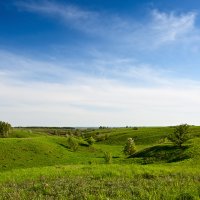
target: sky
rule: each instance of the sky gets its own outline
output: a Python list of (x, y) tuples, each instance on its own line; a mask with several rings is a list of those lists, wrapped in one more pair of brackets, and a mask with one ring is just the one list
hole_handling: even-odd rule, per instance
[(200, 2), (196, 0), (125, 0), (29, 0), (7, 0), (0, 2), (0, 120), (9, 122), (14, 126), (74, 126), (78, 127), (109, 126), (165, 126), (186, 123), (200, 126)]

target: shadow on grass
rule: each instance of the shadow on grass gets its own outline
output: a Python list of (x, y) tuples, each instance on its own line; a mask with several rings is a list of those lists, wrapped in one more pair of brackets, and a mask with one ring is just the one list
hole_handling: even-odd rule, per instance
[[(68, 145), (67, 144), (57, 143), (59, 145), (67, 149), (70, 149)], [(79, 146), (88, 147), (89, 147), (89, 145), (85, 143), (79, 143)]]
[[(168, 162), (168, 163), (180, 161), (191, 158), (184, 152), (190, 147), (186, 146), (182, 147), (184, 148), (179, 148), (175, 146), (163, 145), (157, 145), (159, 146), (155, 146), (147, 148), (138, 152), (137, 152), (129, 157), (130, 158), (142, 158), (145, 164), (157, 162), (161, 161), (164, 162)], [(146, 160), (147, 163), (145, 163)]]
[(56, 143), (59, 145), (65, 148), (69, 149), (70, 148), (66, 145), (61, 143)]

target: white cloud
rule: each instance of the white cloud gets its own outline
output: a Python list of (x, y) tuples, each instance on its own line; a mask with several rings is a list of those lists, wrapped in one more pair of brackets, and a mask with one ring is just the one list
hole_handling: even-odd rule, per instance
[(152, 25), (152, 30), (158, 40), (159, 43), (172, 42), (176, 40), (181, 39), (179, 38), (187, 35), (194, 31), (195, 27), (195, 25), (196, 13), (193, 12), (180, 15), (177, 15), (173, 13), (168, 13), (170, 14), (160, 12), (156, 10), (155, 9), (152, 13), (153, 18)]
[(1, 102), (1, 110), (0, 117), (9, 121), (16, 125), (37, 125), (88, 126), (111, 125), (109, 126), (142, 125), (167, 125), (186, 122), (189, 123), (197, 123), (197, 113), (199, 113), (200, 104), (198, 100), (200, 95), (199, 90), (194, 89), (166, 88), (156, 88), (134, 87), (127, 86), (120, 83), (114, 82), (107, 80), (89, 80), (83, 84), (78, 83), (74, 83), (70, 85), (49, 83), (41, 83), (39, 84), (35, 83), (16, 86), (13, 84), (7, 84), (1, 83), (0, 88), (1, 92), (0, 96)]
[[(29, 59), (29, 64), (26, 73), (21, 74), (20, 67), (12, 68), (6, 72), (0, 68), (0, 116), (1, 120), (9, 121), (14, 125), (33, 125), (66, 126), (96, 126), (105, 125), (114, 126), (137, 125), (168, 125), (182, 123), (186, 123), (197, 124), (198, 115), (200, 106), (199, 100), (200, 92), (200, 84), (191, 81), (169, 79), (166, 77), (161, 77), (166, 79), (166, 83), (161, 85), (158, 80), (152, 87), (141, 85), (127, 84), (124, 79), (104, 77), (104, 78), (77, 73), (74, 71), (70, 71), (74, 78), (71, 82), (45, 81), (39, 82), (34, 79), (31, 81), (23, 78), (28, 75), (32, 74), (31, 69), (34, 71), (41, 70), (41, 66), (45, 63), (41, 73), (49, 73), (48, 67), (53, 65), (47, 62), (36, 61), (29, 58), (22, 57), (11, 53), (3, 53), (12, 56), (10, 60), (7, 56), (8, 61), (7, 68), (9, 65), (9, 61), (14, 58), (18, 64), (25, 63)], [(145, 69), (135, 72), (126, 72), (125, 69), (116, 69), (115, 73), (122, 76), (138, 76), (143, 81), (154, 82), (155, 77), (159, 77), (159, 73), (149, 69)], [(116, 63), (121, 64), (130, 61), (117, 58)], [(52, 71), (63, 67), (58, 65), (49, 71)], [(2, 62), (6, 65), (6, 59)], [(62, 74), (58, 75), (62, 78)], [(109, 73), (113, 73), (111, 70)]]

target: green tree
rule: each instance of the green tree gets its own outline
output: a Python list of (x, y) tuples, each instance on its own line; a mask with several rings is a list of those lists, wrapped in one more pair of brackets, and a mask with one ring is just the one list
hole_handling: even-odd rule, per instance
[(131, 155), (136, 152), (136, 146), (133, 138), (128, 138), (127, 142), (124, 147), (123, 151), (125, 155)]
[(181, 125), (175, 127), (173, 134), (170, 134), (168, 137), (168, 139), (172, 142), (177, 146), (181, 148), (182, 148), (183, 143), (185, 143), (189, 138), (188, 133), (189, 133), (188, 129), (189, 131), (189, 125), (185, 124), (181, 124)]
[(12, 127), (9, 123), (1, 121), (0, 122), (0, 137), (7, 137)]

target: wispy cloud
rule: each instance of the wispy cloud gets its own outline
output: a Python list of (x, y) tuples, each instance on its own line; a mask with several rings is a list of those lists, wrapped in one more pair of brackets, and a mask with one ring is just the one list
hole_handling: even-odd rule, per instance
[[(66, 82), (71, 80), (71, 78), (75, 79), (73, 76), (73, 72), (70, 68), (72, 64), (69, 63), (64, 65), (65, 64), (60, 64), (56, 62), (51, 62), (40, 60), (33, 59), (29, 57), (22, 55), (20, 55), (6, 51), (2, 50), (0, 50), (0, 69), (1, 75), (10, 79), (18, 80), (19, 84), (21, 82), (61, 82), (65, 81)], [(75, 74), (79, 74), (78, 70)]]
[(81, 62), (81, 60), (75, 61), (63, 61), (57, 62), (37, 60), (29, 57), (20, 55), (6, 51), (0, 50), (0, 72), (1, 80), (4, 78), (10, 81), (14, 80), (18, 82), (18, 84), (39, 82), (50, 83), (64, 83), (68, 84), (72, 82), (81, 82), (83, 84), (89, 80), (108, 80), (120, 82), (123, 84), (143, 86), (143, 85), (154, 86), (169, 86), (175, 82), (169, 78), (172, 72), (167, 70), (160, 69), (159, 67), (149, 65), (149, 64), (139, 62), (134, 59), (122, 58), (111, 56), (106, 58), (101, 56), (95, 57)]
[(188, 36), (188, 34), (191, 34), (191, 32), (195, 31), (195, 25), (196, 13), (193, 12), (180, 15), (176, 15), (176, 14), (171, 12), (171, 13), (168, 14), (159, 12), (158, 10), (154, 10), (152, 13), (153, 19), (151, 29), (152, 27), (152, 30), (155, 34), (159, 41), (159, 43), (172, 42), (176, 40), (179, 40), (180, 38), (181, 37)]
[(191, 88), (192, 87), (200, 85), (200, 82), (187, 78), (176, 77), (172, 78), (175, 72), (171, 69), (163, 69), (158, 66), (151, 65), (137, 60), (136, 59), (111, 56), (104, 57), (103, 55), (94, 57), (84, 61), (84, 62), (73, 60), (56, 62), (52, 61), (48, 61), (38, 60), (33, 58), (18, 54), (2, 50), (0, 50), (0, 74), (1, 80), (9, 80), (10, 82), (14, 81), (20, 83), (51, 83), (67, 84), (80, 82), (84, 85), (85, 81), (88, 85), (90, 79), (91, 81), (91, 85), (94, 80), (104, 81), (119, 82), (119, 83), (131, 86), (138, 85), (136, 86), (155, 87), (173, 87), (173, 85), (179, 86), (186, 85)]
[(57, 16), (62, 18), (65, 20), (86, 20), (95, 14), (94, 12), (89, 11), (85, 11), (75, 6), (71, 5), (64, 5), (47, 1), (41, 1), (40, 3), (32, 1), (33, 2), (26, 2), (22, 1), (24, 2), (18, 2), (15, 4), (19, 7), (24, 9), (28, 11), (36, 12), (53, 16)]
[(67, 25), (75, 28), (82, 31), (87, 32), (97, 32), (96, 28), (101, 25), (101, 18), (97, 12), (86, 10), (84, 10), (78, 7), (71, 4), (61, 4), (50, 1), (40, 1), (40, 3), (32, 1), (33, 2), (20, 2), (16, 3), (16, 6), (21, 9), (29, 12), (33, 12), (44, 15), (48, 15), (50, 17), (58, 18), (59, 20), (63, 22)]
[(137, 21), (133, 18), (129, 17), (124, 17), (117, 15), (113, 14), (109, 14), (105, 12), (100, 12), (88, 10), (81, 8), (71, 4), (61, 4), (49, 1), (41, 1), (40, 3), (32, 1), (31, 3), (23, 2), (17, 4), (17, 6), (24, 10), (37, 13), (46, 15), (58, 18), (68, 25), (74, 28), (87, 33), (94, 34), (97, 36), (100, 36), (116, 45), (130, 46), (141, 49), (157, 48), (165, 44), (174, 43), (178, 41), (184, 42), (185, 38), (190, 41), (196, 40), (200, 41), (199, 34), (199, 30), (195, 26), (195, 21), (198, 13), (192, 12), (178, 14), (174, 12), (165, 13), (158, 10), (152, 10), (149, 20), (142, 23)]

